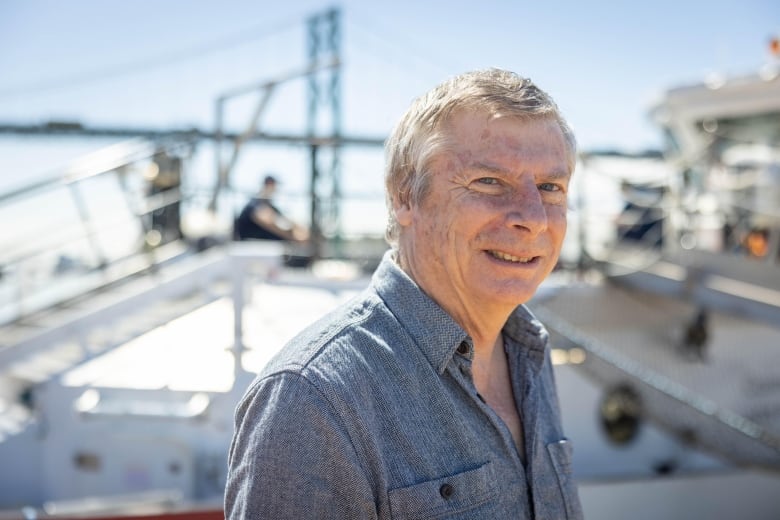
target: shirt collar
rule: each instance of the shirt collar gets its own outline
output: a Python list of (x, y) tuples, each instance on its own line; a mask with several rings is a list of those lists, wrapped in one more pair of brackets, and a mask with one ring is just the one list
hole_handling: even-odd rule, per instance
[(548, 345), (549, 334), (543, 325), (531, 312), (525, 305), (519, 305), (510, 316), (503, 329), (504, 334), (508, 341), (510, 348), (522, 348), (530, 361), (534, 370), (538, 373), (541, 369), (545, 358)]
[(391, 249), (384, 256), (372, 279), (372, 284), (379, 295), (439, 374), (443, 373), (459, 344), (468, 339), (466, 332), (402, 270), (394, 260), (395, 252)]
[[(372, 285), (378, 294), (415, 342), (438, 373), (442, 374), (460, 344), (465, 341), (472, 343), (466, 332), (400, 268), (394, 260), (395, 252), (391, 250), (386, 252), (372, 279)], [(529, 357), (540, 368), (544, 358), (544, 352), (547, 342), (547, 333), (542, 325), (525, 306), (521, 305), (513, 312), (504, 328), (504, 332), (517, 344), (527, 349)]]

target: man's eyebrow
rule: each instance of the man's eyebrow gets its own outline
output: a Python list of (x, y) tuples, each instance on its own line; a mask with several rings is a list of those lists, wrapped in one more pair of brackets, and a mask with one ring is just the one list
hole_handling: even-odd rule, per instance
[[(493, 173), (498, 173), (511, 174), (512, 170), (499, 165), (481, 162), (478, 161), (467, 165), (467, 169), (482, 171)], [(554, 180), (565, 180), (571, 178), (571, 173), (567, 170), (553, 170), (546, 173), (544, 177)]]
[(563, 180), (571, 178), (571, 173), (567, 170), (553, 170), (547, 173), (547, 175), (550, 178), (554, 180)]
[(475, 162), (467, 165), (467, 169), (475, 170), (480, 171), (485, 171), (495, 173), (511, 173), (511, 170), (504, 167), (498, 165), (480, 162)]

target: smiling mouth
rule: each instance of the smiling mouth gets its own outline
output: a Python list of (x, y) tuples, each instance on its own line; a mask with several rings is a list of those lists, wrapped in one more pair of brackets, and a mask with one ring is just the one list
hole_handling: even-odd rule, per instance
[(532, 262), (539, 257), (534, 256), (530, 257), (520, 257), (499, 251), (489, 250), (488, 253), (493, 257), (500, 260), (513, 263), (526, 264)]

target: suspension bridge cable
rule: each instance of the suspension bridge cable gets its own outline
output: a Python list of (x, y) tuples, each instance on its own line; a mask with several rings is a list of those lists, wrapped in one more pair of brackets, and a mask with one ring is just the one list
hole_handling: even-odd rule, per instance
[(176, 63), (200, 58), (207, 54), (228, 50), (252, 42), (262, 40), (299, 26), (301, 17), (294, 17), (271, 25), (265, 24), (252, 27), (186, 48), (151, 57), (144, 58), (108, 67), (75, 73), (68, 77), (53, 78), (36, 83), (0, 88), (0, 98), (15, 97), (55, 90), (61, 90), (76, 87), (107, 80), (141, 73)]
[(386, 63), (408, 72), (411, 65), (415, 70), (414, 77), (427, 77), (436, 82), (440, 81), (442, 77), (453, 73), (453, 71), (465, 70), (464, 66), (443, 59), (439, 56), (426, 56), (424, 50), (428, 47), (421, 43), (417, 44), (409, 39), (404, 40), (404, 34), (393, 30), (379, 23), (364, 11), (354, 11), (354, 5), (349, 17), (345, 17), (345, 23), (351, 30), (350, 34), (357, 35), (366, 45), (358, 45), (353, 48), (360, 50), (368, 50), (373, 47), (377, 57)]

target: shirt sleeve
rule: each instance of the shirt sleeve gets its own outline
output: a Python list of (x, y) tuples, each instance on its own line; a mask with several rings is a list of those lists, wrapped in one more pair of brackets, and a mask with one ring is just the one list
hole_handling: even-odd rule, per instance
[(281, 373), (255, 382), (236, 410), (236, 427), (228, 458), (228, 476), (225, 497), (225, 515), (228, 520), (269, 518), (278, 519), (335, 518), (364, 519), (377, 518), (376, 501), (369, 481), (342, 421), (320, 391), (299, 374)]

